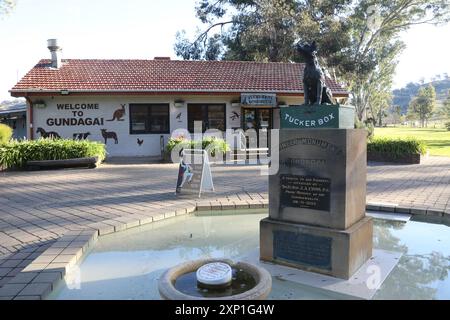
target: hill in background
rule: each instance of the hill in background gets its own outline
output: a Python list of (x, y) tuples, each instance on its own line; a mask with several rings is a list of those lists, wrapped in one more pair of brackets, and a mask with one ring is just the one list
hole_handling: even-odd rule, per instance
[(447, 97), (450, 89), (450, 77), (446, 74), (443, 76), (438, 76), (432, 81), (427, 83), (423, 82), (409, 83), (404, 87), (399, 89), (393, 90), (393, 100), (392, 104), (395, 106), (401, 106), (402, 114), (406, 114), (410, 101), (417, 95), (419, 88), (427, 86), (431, 83), (434, 87), (436, 91), (437, 105), (438, 110), (440, 108)]

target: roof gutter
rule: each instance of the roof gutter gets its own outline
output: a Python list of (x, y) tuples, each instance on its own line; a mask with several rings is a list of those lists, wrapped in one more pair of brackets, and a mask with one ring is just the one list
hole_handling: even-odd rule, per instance
[(27, 111), (27, 108), (24, 108), (22, 109), (5, 110), (0, 110), (0, 115), (11, 114), (18, 113), (22, 113)]

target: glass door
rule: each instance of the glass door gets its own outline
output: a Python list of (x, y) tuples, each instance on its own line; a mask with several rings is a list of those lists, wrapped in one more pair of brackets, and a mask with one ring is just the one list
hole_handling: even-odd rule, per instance
[(251, 129), (255, 130), (257, 134), (257, 147), (268, 147), (268, 143), (269, 131), (272, 127), (272, 108), (243, 108), (242, 113), (242, 127), (244, 131)]
[(269, 136), (270, 130), (272, 127), (272, 109), (271, 109), (265, 108), (267, 109), (257, 109), (258, 124), (258, 147), (261, 148), (268, 148), (269, 144)]
[(250, 129), (254, 129), (258, 131), (260, 130), (264, 130), (266, 131), (272, 128), (272, 108), (243, 108), (243, 121), (242, 128), (245, 130)]
[(245, 131), (249, 129), (253, 129), (257, 130), (257, 122), (256, 109), (243, 109), (243, 130)]

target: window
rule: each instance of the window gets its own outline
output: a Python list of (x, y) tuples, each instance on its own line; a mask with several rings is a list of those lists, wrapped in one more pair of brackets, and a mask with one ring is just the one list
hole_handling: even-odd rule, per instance
[(160, 133), (170, 133), (169, 110), (169, 104), (129, 104), (130, 114), (130, 134), (137, 134)]
[(202, 121), (203, 127), (203, 132), (209, 129), (217, 129), (221, 131), (225, 131), (226, 126), (225, 104), (188, 104), (188, 129), (192, 134), (194, 131), (194, 121)]

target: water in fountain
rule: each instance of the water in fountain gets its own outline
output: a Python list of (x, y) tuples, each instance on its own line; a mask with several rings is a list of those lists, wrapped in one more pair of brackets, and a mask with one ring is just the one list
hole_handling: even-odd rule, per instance
[(216, 298), (240, 294), (256, 287), (256, 281), (251, 275), (243, 270), (232, 267), (232, 278), (231, 285), (227, 287), (223, 287), (215, 289), (211, 288), (206, 288), (201, 285), (199, 286), (197, 281), (196, 272), (187, 273), (177, 278), (174, 285), (176, 289), (185, 294), (198, 297)]

